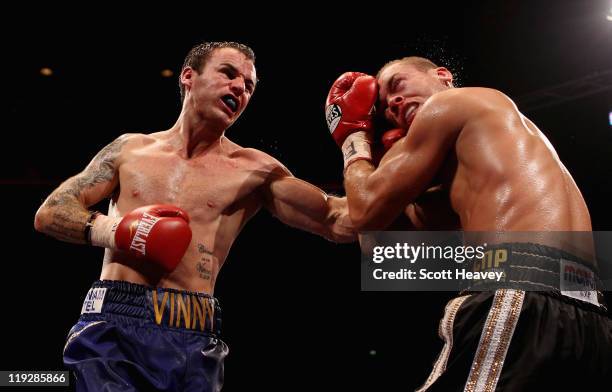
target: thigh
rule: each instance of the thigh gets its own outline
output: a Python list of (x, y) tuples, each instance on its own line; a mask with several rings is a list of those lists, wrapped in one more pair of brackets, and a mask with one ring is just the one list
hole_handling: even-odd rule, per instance
[(182, 367), (182, 356), (177, 355), (176, 347), (170, 347), (168, 336), (162, 336), (163, 331), (153, 328), (143, 328), (118, 324), (112, 321), (81, 322), (74, 326), (70, 332), (64, 351), (64, 364), (75, 374), (77, 391), (131, 391), (154, 390), (175, 390), (177, 385), (177, 375)]
[(198, 391), (209, 392), (220, 391), (224, 380), (224, 360), (228, 353), (228, 347), (221, 339), (208, 336), (193, 336), (188, 347), (187, 367), (184, 380), (185, 383), (184, 392)]

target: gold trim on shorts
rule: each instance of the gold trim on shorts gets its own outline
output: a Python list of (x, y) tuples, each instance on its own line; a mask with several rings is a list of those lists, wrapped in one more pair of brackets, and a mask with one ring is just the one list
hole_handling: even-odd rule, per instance
[(444, 345), (435, 363), (434, 363), (432, 371), (426, 381), (416, 392), (422, 392), (426, 390), (443, 374), (446, 369), (447, 364), (453, 345), (453, 330), (455, 317), (459, 309), (466, 299), (467, 299), (472, 295), (464, 295), (451, 300), (446, 304), (444, 315), (439, 324), (438, 335), (444, 341)]
[(487, 317), (466, 385), (465, 384), (464, 392), (493, 392), (496, 387), (515, 328), (518, 321), (526, 291), (519, 290), (501, 289), (496, 291), (492, 306)]

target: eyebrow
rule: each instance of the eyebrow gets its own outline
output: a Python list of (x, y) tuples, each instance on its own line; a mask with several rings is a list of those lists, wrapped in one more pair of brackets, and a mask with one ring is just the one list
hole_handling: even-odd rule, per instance
[[(387, 92), (387, 94), (390, 89), (390, 88), (395, 81), (397, 74), (394, 74), (392, 77), (387, 80), (385, 84)], [(379, 100), (378, 108), (376, 109), (384, 110), (386, 107), (386, 100)]]
[(386, 86), (387, 84), (387, 89), (390, 89), (393, 84), (394, 83), (397, 76), (397, 74), (395, 74), (387, 81)]
[(256, 85), (256, 84), (259, 80), (254, 81), (248, 78), (244, 75), (233, 65), (229, 63), (221, 63), (220, 66), (224, 66), (229, 68), (234, 72), (237, 74), (242, 75), (245, 79), (245, 84), (250, 84), (254, 89)]

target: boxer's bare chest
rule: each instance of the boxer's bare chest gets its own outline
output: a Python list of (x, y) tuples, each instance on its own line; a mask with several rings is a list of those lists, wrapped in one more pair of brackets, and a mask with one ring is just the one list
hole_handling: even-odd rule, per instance
[(177, 153), (150, 148), (128, 152), (119, 169), (119, 206), (121, 210), (128, 210), (143, 205), (162, 203), (176, 205), (186, 210), (192, 218), (214, 218), (233, 206), (250, 201), (253, 197), (254, 190), (261, 184), (262, 178), (243, 160), (214, 152), (190, 159), (183, 159)]

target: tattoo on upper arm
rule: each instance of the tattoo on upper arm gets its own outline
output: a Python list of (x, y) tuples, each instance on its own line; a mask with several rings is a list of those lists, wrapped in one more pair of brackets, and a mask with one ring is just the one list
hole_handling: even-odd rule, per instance
[(52, 220), (45, 231), (49, 234), (61, 240), (80, 243), (84, 243), (84, 229), (89, 216), (85, 206), (80, 202), (79, 198), (83, 191), (98, 184), (112, 180), (116, 172), (115, 162), (123, 146), (127, 142), (127, 137), (121, 136), (102, 149), (94, 158), (84, 171), (64, 183), (49, 196), (46, 205), (53, 208)]
[(78, 197), (84, 189), (113, 179), (115, 172), (115, 162), (121, 149), (127, 140), (123, 135), (102, 149), (94, 158), (84, 171), (68, 182), (49, 198), (48, 205), (52, 207), (69, 203), (69, 200)]

